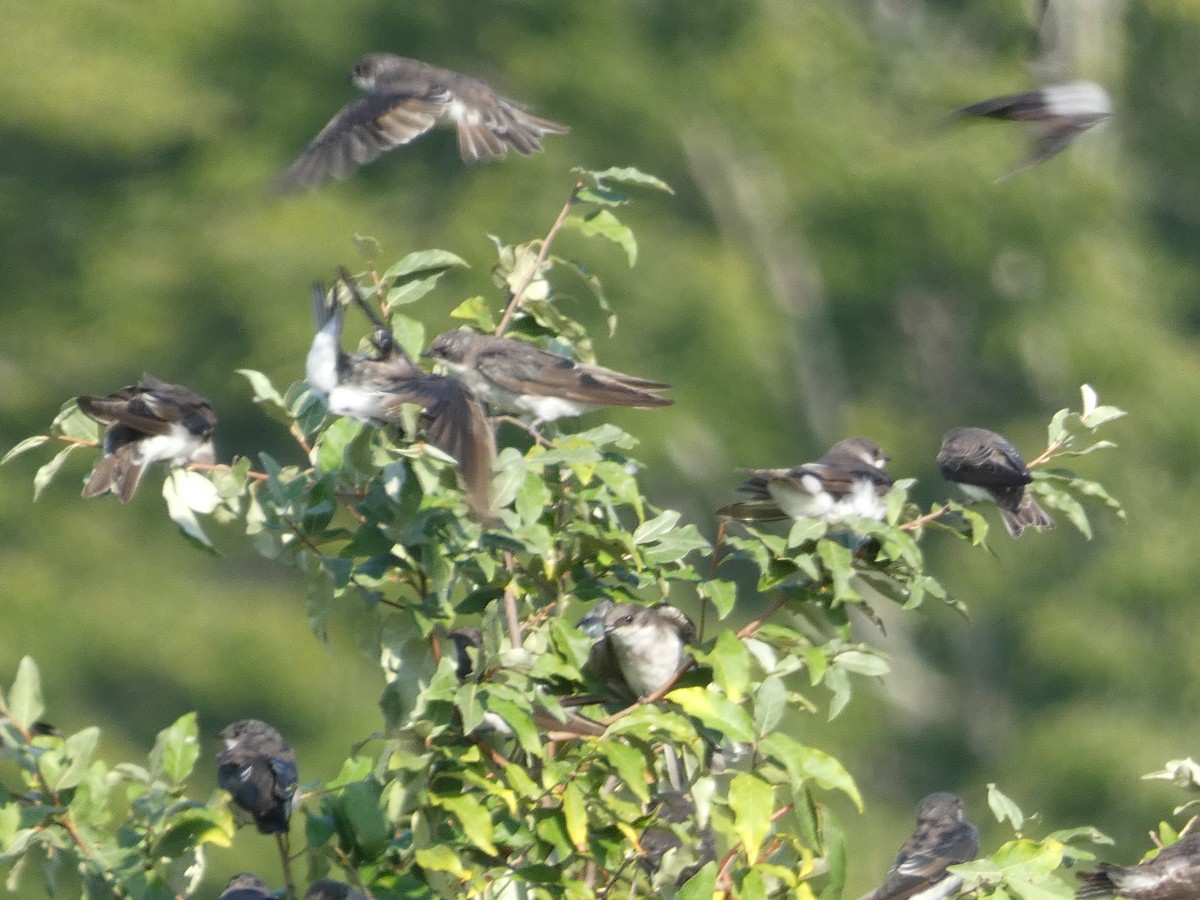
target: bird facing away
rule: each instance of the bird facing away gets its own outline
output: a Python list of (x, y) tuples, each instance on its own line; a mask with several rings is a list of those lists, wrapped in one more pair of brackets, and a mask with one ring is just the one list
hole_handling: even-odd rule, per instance
[(1192, 900), (1200, 896), (1200, 834), (1192, 834), (1161, 850), (1154, 859), (1129, 867), (1124, 867), (1101, 863), (1095, 871), (1079, 871), (1076, 876), (1084, 883), (1075, 893), (1078, 898), (1112, 897), (1117, 895), (1133, 900)]
[[(378, 352), (373, 356), (352, 356), (343, 352), (340, 346), (345, 308), (334, 294), (327, 295), (323, 286), (315, 283), (311, 289), (317, 331), (306, 360), (306, 377), (313, 390), (324, 399), (331, 413), (374, 424), (401, 424), (401, 406), (412, 403), (424, 409), (422, 421), (428, 441), (457, 462), (465, 484), (467, 502), (477, 519), (490, 519), (490, 487), (495, 447), (493, 430), (481, 403), (461, 384), (452, 378), (425, 372), (408, 357), (383, 323), (378, 321), (374, 341)], [(350, 281), (345, 281), (357, 302), (374, 319), (375, 315)]]
[(547, 134), (566, 134), (569, 127), (531, 114), (515, 102), (499, 95), (483, 81), (388, 53), (370, 53), (361, 58), (351, 71), (350, 81), (365, 94), (345, 107), (333, 118), (277, 180), (276, 191), (283, 193), (301, 188), (315, 188), (332, 178), (342, 179), (389, 150), (407, 144), (444, 119), (457, 128), (459, 153), (466, 164), (504, 156), (509, 146), (525, 157), (542, 150), (540, 138)]
[(939, 792), (924, 797), (918, 804), (916, 827), (899, 852), (882, 885), (861, 900), (941, 900), (954, 894), (962, 884), (962, 879), (947, 872), (948, 866), (973, 860), (978, 850), (979, 836), (977, 828), (964, 818), (961, 800), (953, 793)]
[(1109, 94), (1096, 83), (1087, 80), (1047, 86), (1036, 90), (988, 99), (963, 107), (951, 113), (949, 118), (981, 117), (1030, 123), (1034, 136), (1034, 144), (1025, 162), (1004, 177), (1052, 157), (1064, 149), (1081, 134), (1113, 114), (1113, 106)]
[(240, 873), (232, 878), (217, 900), (273, 900), (273, 895), (267, 883), (261, 878), (251, 873)]
[(665, 602), (649, 607), (630, 603), (616, 604), (603, 600), (578, 623), (578, 627), (596, 640), (589, 655), (588, 667), (594, 676), (630, 698), (636, 699), (654, 693), (671, 679), (687, 659), (686, 645), (696, 643), (697, 633), (694, 624), (683, 612)]
[(597, 366), (578, 363), (566, 357), (540, 349), (524, 341), (487, 335), (461, 329), (444, 333), (433, 340), (423, 355), (439, 361), (478, 397), (495, 409), (531, 414), (537, 423), (553, 421), (561, 417), (576, 416), (595, 408), (608, 405), (646, 408), (670, 405), (672, 400), (658, 396), (656, 392), (668, 389), (670, 385), (627, 375)]
[(946, 434), (937, 457), (938, 467), (946, 480), (956, 483), (972, 499), (991, 499), (1000, 510), (1005, 525), (1012, 538), (1020, 537), (1026, 527), (1045, 529), (1054, 528), (1054, 522), (1028, 491), (1027, 486), (1034, 479), (1017, 449), (1002, 436), (981, 427), (954, 428)]
[(208, 400), (184, 386), (167, 383), (145, 373), (139, 382), (105, 397), (81, 396), (75, 399), (82, 413), (106, 427), (102, 445), (103, 453), (81, 494), (87, 499), (112, 491), (124, 504), (132, 499), (147, 468), (156, 461), (167, 461), (180, 467), (190, 462), (213, 463), (214, 451), (211, 439), (218, 418)]
[(298, 772), (293, 751), (276, 729), (265, 722), (251, 719), (235, 722), (225, 727), (219, 735), (225, 742), (224, 749), (217, 755), (218, 767), (217, 781), (220, 787), (229, 792), (237, 805), (251, 814), (258, 830), (264, 834), (287, 834), (298, 782)]
[(310, 884), (305, 894), (304, 900), (366, 900), (366, 896), (363, 892), (344, 883), (331, 879), (321, 879)]
[(881, 521), (887, 512), (884, 499), (894, 481), (883, 469), (889, 458), (875, 442), (864, 438), (841, 440), (817, 461), (787, 469), (748, 470), (749, 478), (736, 490), (751, 499), (729, 504), (717, 510), (717, 514), (745, 521), (770, 521), (784, 519), (814, 518), (833, 524), (855, 515)]

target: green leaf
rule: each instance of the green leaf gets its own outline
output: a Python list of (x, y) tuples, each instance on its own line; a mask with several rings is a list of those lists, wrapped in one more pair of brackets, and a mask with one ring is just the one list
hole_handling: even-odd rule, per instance
[(734, 829), (746, 852), (747, 861), (752, 864), (758, 860), (762, 844), (772, 825), (771, 817), (774, 811), (774, 792), (772, 786), (757, 776), (739, 771), (730, 782), (728, 797), (729, 805), (734, 814)]
[(37, 435), (24, 439), (7, 452), (0, 462), (1, 465), (16, 457), (45, 443), (51, 439), (48, 435)]
[(462, 864), (456, 852), (450, 846), (439, 844), (428, 848), (417, 849), (414, 855), (416, 863), (422, 868), (428, 870), (446, 872), (458, 877), (464, 874)]
[(712, 665), (714, 673), (714, 680), (728, 699), (736, 703), (742, 701), (750, 681), (750, 657), (746, 648), (732, 631), (726, 630), (721, 632), (711, 651), (705, 652), (697, 651), (696, 656), (697, 661)]
[(754, 731), (752, 722), (744, 709), (726, 698), (701, 687), (676, 688), (667, 695), (667, 699), (677, 704), (688, 714), (698, 719), (706, 726), (713, 729), (733, 742), (748, 742), (754, 739)]
[(644, 758), (638, 750), (627, 744), (616, 741), (599, 741), (596, 746), (597, 751), (616, 769), (617, 775), (625, 786), (644, 802), (650, 801), (650, 794), (646, 779), (646, 766)]
[(759, 737), (764, 737), (774, 732), (782, 718), (787, 702), (787, 691), (781, 677), (772, 675), (764, 679), (754, 693), (754, 717), (756, 730)]
[(716, 894), (717, 865), (715, 861), (709, 861), (681, 887), (676, 896), (678, 900), (711, 900)]
[(161, 775), (173, 784), (181, 784), (191, 775), (200, 752), (197, 717), (194, 712), (189, 712), (178, 719), (169, 727), (160, 731), (149, 757), (150, 769), (156, 775)]
[(100, 732), (96, 726), (90, 726), (66, 739), (63, 746), (63, 753), (68, 763), (60, 772), (50, 787), (54, 792), (77, 787), (86, 775), (94, 754)]
[(253, 391), (253, 398), (255, 403), (266, 403), (285, 411), (287, 410), (287, 405), (284, 399), (274, 387), (267, 376), (255, 370), (247, 369), (239, 369), (235, 371), (248, 379)]
[(415, 273), (449, 269), (453, 267), (469, 268), (468, 263), (456, 254), (443, 250), (434, 249), (430, 250), (410, 252), (386, 270), (380, 278), (382, 283), (405, 277)]
[(497, 324), (491, 308), (482, 296), (477, 295), (463, 301), (450, 313), (450, 317), (467, 321), (486, 334), (494, 331)]
[(722, 580), (708, 580), (700, 583), (697, 588), (698, 592), (712, 602), (715, 608), (718, 619), (723, 620), (727, 617), (734, 607), (737, 597), (737, 588), (734, 582)]
[(580, 169), (575, 169), (571, 171), (592, 176), (599, 183), (611, 180), (655, 189), (674, 195), (673, 189), (664, 181), (652, 175), (633, 167), (611, 167), (600, 171), (592, 171)]
[(60, 451), (48, 462), (39, 468), (34, 477), (34, 492), (33, 496), (35, 501), (39, 498), (44, 489), (49, 485), (70, 454), (81, 445), (75, 444), (69, 444)]
[(854, 573), (852, 552), (846, 547), (829, 539), (822, 539), (817, 546), (817, 553), (832, 581), (834, 600), (839, 601), (861, 601), (860, 595), (849, 586)]
[(373, 781), (365, 780), (348, 784), (340, 797), (342, 807), (351, 826), (356, 844), (367, 856), (376, 856), (382, 852), (390, 837), (390, 830), (379, 801), (380, 795), (380, 786)]
[(615, 215), (607, 209), (599, 209), (585, 216), (568, 216), (563, 222), (563, 226), (577, 230), (587, 237), (601, 236), (615, 243), (624, 250), (630, 267), (636, 265), (637, 255), (637, 244), (631, 230), (617, 219)]
[(987, 784), (988, 792), (988, 801), (990, 809), (998, 822), (1010, 821), (1015, 831), (1019, 832), (1023, 825), (1024, 815), (1018, 806), (1009, 798), (998, 789), (995, 783)]
[(167, 505), (169, 516), (180, 529), (183, 535), (199, 547), (215, 553), (215, 547), (205, 533), (193, 513), (194, 509), (209, 513), (219, 501), (219, 496), (211, 481), (198, 473), (176, 468), (171, 470), (163, 485), (162, 493)]
[(890, 664), (876, 653), (860, 650), (851, 649), (838, 652), (834, 657), (832, 663), (853, 672), (871, 677), (880, 677), (890, 672)]
[(808, 543), (816, 541), (825, 535), (828, 529), (827, 525), (819, 519), (802, 518), (795, 521), (789, 532), (787, 540), (787, 548), (793, 548), (800, 547)]
[(839, 790), (846, 794), (861, 812), (863, 808), (862, 799), (854, 780), (838, 760), (818, 749), (802, 745), (790, 736), (777, 731), (760, 741), (761, 749), (781, 762), (788, 772), (795, 787), (810, 779), (826, 790)]
[(466, 837), (471, 843), (492, 857), (499, 853), (493, 842), (493, 825), (490, 812), (473, 795), (465, 794), (453, 797), (435, 797), (434, 802), (451, 812), (458, 820), (462, 826)]
[(25, 656), (20, 661), (15, 679), (8, 695), (8, 714), (17, 725), (26, 732), (40, 719), (44, 711), (40, 675), (36, 664), (31, 657)]
[(79, 407), (75, 398), (65, 402), (51, 424), (51, 434), (59, 433), (66, 437), (95, 445), (99, 443), (104, 427), (87, 415)]
[(562, 807), (567, 834), (576, 850), (581, 852), (585, 850), (587, 845), (588, 832), (587, 815), (582, 792), (575, 781), (569, 781), (564, 789), (562, 801)]
[(666, 510), (657, 516), (641, 524), (634, 532), (632, 538), (634, 545), (646, 544), (660, 539), (674, 528), (680, 517), (680, 512), (673, 510)]

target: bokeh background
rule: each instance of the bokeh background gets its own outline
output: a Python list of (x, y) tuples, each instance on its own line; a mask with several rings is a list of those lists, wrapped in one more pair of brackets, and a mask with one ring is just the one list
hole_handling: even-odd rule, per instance
[[(1170, 758), (1200, 753), (1200, 617), (1195, 612), (1200, 299), (1199, 5), (1189, 0), (1051, 0), (1054, 53), (1033, 59), (1033, 0), (523, 0), (402, 3), (379, 0), (147, 0), (9, 4), (0, 35), (0, 439), (4, 449), (45, 428), (64, 399), (127, 385), (144, 370), (205, 392), (219, 409), (221, 457), (267, 451), (292, 461), (298, 452), (284, 431), (256, 410), (237, 367), (261, 369), (283, 386), (301, 375), (311, 331), (307, 285), (343, 265), (363, 269), (353, 236), (374, 236), (385, 264), (414, 249), (447, 248), (471, 262), (415, 311), (435, 334), (456, 302), (479, 293), (493, 300), (491, 233), (510, 243), (543, 235), (571, 187), (571, 166), (635, 165), (670, 182), (674, 197), (648, 192), (621, 215), (637, 232), (642, 256), (631, 270), (617, 248), (565, 233), (555, 250), (585, 259), (604, 281), (622, 322), (614, 339), (596, 339), (602, 363), (675, 383), (673, 408), (611, 415), (641, 440), (649, 496), (713, 533), (712, 509), (728, 499), (738, 467), (801, 463), (851, 433), (877, 438), (926, 502), (946, 493), (932, 461), (945, 429), (971, 423), (1002, 431), (1032, 457), (1045, 445), (1045, 423), (1087, 383), (1131, 415), (1109, 430), (1121, 448), (1080, 459), (1078, 470), (1107, 484), (1129, 509), (1125, 525), (1099, 514), (1091, 543), (1066, 526), (1014, 542), (996, 528), (993, 557), (931, 537), (931, 567), (971, 610), (969, 622), (945, 607), (887, 616), (888, 635), (861, 628), (893, 653), (894, 675), (864, 688), (840, 719), (805, 725), (856, 774), (869, 806), (865, 817), (842, 808), (851, 846), (851, 894), (875, 884), (910, 828), (914, 802), (929, 789), (959, 789), (991, 850), (1004, 835), (986, 811), (985, 784), (995, 782), (1040, 820), (1034, 830), (1093, 823), (1118, 839), (1115, 861), (1132, 862), (1148, 845), (1144, 834), (1180, 800), (1168, 786), (1138, 779)], [(276, 722), (297, 746), (303, 779), (330, 778), (351, 744), (379, 728), (377, 665), (356, 646), (354, 611), (334, 623), (327, 648), (309, 632), (300, 580), (217, 530), (220, 558), (191, 550), (167, 520), (154, 473), (130, 506), (77, 497), (92, 458), (78, 453), (38, 504), (29, 503), (37, 453), (0, 468), (0, 682), (8, 683), (24, 653), (41, 663), (52, 720), (68, 731), (99, 723), (108, 760), (143, 757), (160, 728), (194, 708), (207, 735), (248, 714)], [(316, 194), (278, 200), (268, 190), (275, 175), (354, 92), (345, 75), (359, 54), (392, 50), (475, 75), (574, 129), (539, 156), (464, 170), (449, 133), (437, 132)], [(1117, 116), (1044, 165), (996, 183), (1027, 151), (1021, 128), (987, 121), (943, 127), (942, 116), (961, 104), (1067, 77), (1095, 78), (1113, 94)], [(277, 872), (272, 842), (245, 831), (232, 849), (210, 852), (212, 894), (239, 868)], [(582, 292), (571, 312), (600, 327), (600, 316)], [(212, 787), (208, 763), (196, 789)]]

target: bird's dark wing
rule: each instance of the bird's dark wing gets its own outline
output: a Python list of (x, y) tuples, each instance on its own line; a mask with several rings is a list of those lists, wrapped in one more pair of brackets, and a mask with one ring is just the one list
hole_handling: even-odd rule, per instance
[[(503, 389), (520, 394), (557, 397), (579, 403), (596, 405), (651, 406), (669, 405), (672, 401), (621, 382), (626, 377), (598, 367), (582, 366), (565, 357), (511, 340), (502, 347), (483, 347), (474, 353), (476, 371)], [(646, 382), (658, 386), (658, 382)]]
[(643, 391), (658, 391), (670, 389), (671, 385), (669, 384), (626, 374), (598, 366), (580, 364), (578, 368), (598, 380), (620, 385), (627, 388)]
[[(956, 444), (952, 449), (949, 460), (953, 465), (949, 472), (965, 482), (987, 488), (1001, 489), (1021, 486), (1032, 482), (1032, 477), (1018, 451), (1007, 441), (1001, 440)], [(943, 458), (939, 455), (939, 464), (943, 464)]]
[(950, 822), (922, 822), (903, 847), (881, 886), (870, 896), (875, 900), (903, 900), (925, 890), (945, 877), (947, 866), (965, 862), (974, 858), (978, 850), (979, 838), (978, 830), (968, 821)]
[(395, 408), (405, 404), (417, 404), (425, 410), (425, 432), (430, 443), (457, 460), (465, 482), (468, 502), (475, 514), (485, 518), (490, 516), (490, 487), (495, 449), (494, 434), (483, 407), (469, 390), (453, 378), (422, 373), (396, 379), (388, 386), (389, 406)]
[(695, 625), (687, 615), (677, 608), (667, 603), (660, 603), (652, 608), (657, 613), (673, 625), (683, 643), (688, 644), (694, 644), (697, 639), (697, 633)]
[(314, 188), (333, 178), (343, 179), (360, 166), (375, 160), (386, 151), (410, 142), (430, 129), (445, 109), (444, 103), (418, 98), (398, 92), (386, 92), (363, 96), (345, 107), (326, 125), (293, 163), (281, 175), (275, 184), (276, 192), (285, 193), (301, 188)]
[(215, 413), (206, 399), (185, 388), (158, 382), (161, 388), (147, 388), (142, 384), (125, 388), (107, 397), (82, 396), (76, 400), (84, 414), (107, 426), (120, 425), (145, 435), (160, 435), (168, 433), (174, 424), (182, 423), (195, 433), (210, 432), (216, 421)]
[(960, 108), (951, 114), (952, 117), (986, 117), (1017, 121), (1026, 121), (1038, 119), (1046, 114), (1046, 99), (1041, 89), (1017, 94), (1005, 95), (980, 101)]

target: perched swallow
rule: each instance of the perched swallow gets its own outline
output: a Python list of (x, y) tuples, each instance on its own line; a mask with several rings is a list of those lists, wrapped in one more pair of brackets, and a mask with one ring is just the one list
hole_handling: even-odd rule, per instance
[(267, 883), (261, 878), (251, 873), (240, 873), (232, 878), (220, 896), (217, 900), (273, 900), (273, 895)]
[(1005, 526), (1013, 538), (1020, 537), (1026, 526), (1044, 529), (1054, 528), (1054, 522), (1025, 487), (1032, 482), (1032, 475), (1016, 448), (999, 434), (980, 428), (954, 428), (946, 434), (937, 457), (939, 469), (946, 480), (957, 483), (970, 498), (991, 500), (999, 507)]
[(1047, 159), (1063, 150), (1079, 135), (1112, 115), (1113, 105), (1109, 94), (1095, 82), (1078, 81), (1070, 83), (1051, 85), (1032, 91), (1002, 96), (971, 104), (952, 112), (948, 118), (982, 117), (1030, 123), (1035, 137), (1035, 143), (1026, 161), (1009, 175)]
[(948, 866), (973, 860), (978, 850), (979, 836), (977, 828), (964, 818), (961, 800), (953, 793), (939, 792), (924, 797), (917, 807), (917, 826), (901, 849), (883, 884), (861, 900), (941, 900), (954, 894), (962, 884), (962, 879), (947, 872)]
[(465, 483), (468, 503), (478, 519), (490, 518), (490, 487), (495, 446), (493, 431), (483, 407), (467, 389), (455, 379), (425, 372), (407, 356), (348, 279), (344, 279), (355, 299), (376, 322), (375, 356), (350, 355), (340, 349), (344, 310), (335, 293), (328, 296), (322, 284), (313, 284), (312, 295), (317, 331), (306, 360), (306, 378), (315, 392), (322, 396), (332, 413), (375, 424), (400, 424), (400, 408), (405, 404), (419, 405), (424, 411), (423, 424), (428, 441), (457, 461)]
[(368, 900), (363, 892), (344, 883), (331, 879), (321, 879), (310, 884), (305, 894), (304, 900)]
[(770, 521), (788, 518), (815, 518), (830, 523), (840, 522), (853, 515), (881, 521), (887, 512), (884, 499), (894, 480), (882, 469), (889, 459), (875, 442), (861, 437), (838, 442), (817, 461), (788, 469), (749, 470), (749, 478), (736, 490), (751, 499), (729, 504), (717, 510), (718, 515), (746, 521)]
[(237, 805), (251, 814), (259, 831), (264, 834), (286, 834), (289, 826), (288, 820), (296, 801), (295, 794), (298, 782), (298, 772), (293, 751), (275, 728), (261, 721), (250, 719), (233, 723), (224, 728), (219, 735), (225, 742), (224, 748), (218, 755), (218, 785), (230, 793)]
[(211, 437), (218, 418), (207, 399), (185, 387), (164, 382), (146, 373), (137, 384), (125, 387), (107, 397), (81, 396), (75, 400), (83, 413), (106, 427), (102, 455), (82, 492), (85, 499), (112, 491), (125, 504), (133, 497), (145, 471), (154, 462), (167, 461), (179, 467), (191, 462), (213, 463), (214, 453)]
[(578, 363), (566, 357), (542, 350), (524, 341), (479, 334), (466, 329), (443, 333), (434, 340), (422, 355), (440, 361), (478, 397), (494, 408), (533, 415), (536, 423), (553, 421), (561, 417), (576, 416), (597, 407), (609, 405), (646, 408), (670, 405), (673, 401), (654, 393), (670, 388), (667, 384), (634, 377), (597, 366)]
[(457, 127), (459, 153), (466, 164), (505, 155), (508, 146), (525, 156), (542, 150), (540, 138), (547, 134), (566, 134), (569, 127), (531, 114), (480, 80), (387, 53), (371, 53), (361, 58), (351, 71), (350, 81), (365, 94), (342, 109), (277, 180), (276, 190), (282, 193), (301, 188), (314, 188), (333, 178), (345, 178), (361, 165), (371, 162), (390, 149), (407, 144), (433, 127), (440, 118)]
[(687, 659), (686, 645), (695, 643), (697, 634), (694, 624), (683, 612), (665, 602), (650, 607), (629, 603), (615, 604), (604, 599), (590, 613), (577, 623), (579, 628), (596, 639), (589, 656), (588, 668), (596, 678), (610, 685), (624, 695), (635, 699), (652, 694), (671, 679)]
[(1085, 883), (1075, 892), (1078, 898), (1112, 897), (1118, 895), (1129, 900), (1194, 900), (1200, 896), (1200, 834), (1192, 834), (1161, 850), (1153, 859), (1131, 867), (1124, 867), (1101, 863), (1095, 871), (1079, 871), (1076, 876)]

